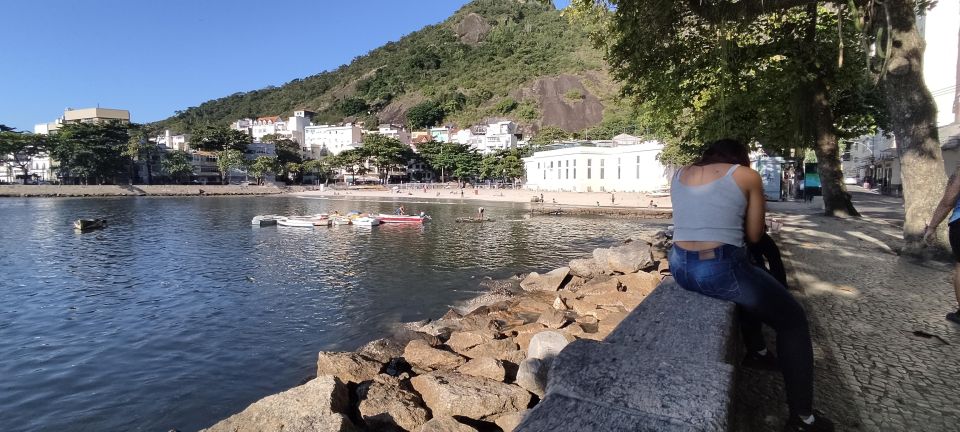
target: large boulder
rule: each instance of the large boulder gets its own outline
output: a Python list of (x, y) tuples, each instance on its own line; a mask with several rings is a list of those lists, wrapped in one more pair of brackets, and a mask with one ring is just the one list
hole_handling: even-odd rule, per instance
[(518, 346), (514, 338), (506, 338), (502, 339), (492, 340), (480, 345), (478, 345), (466, 351), (463, 355), (470, 358), (490, 357), (500, 359), (507, 353), (517, 350)]
[(381, 363), (388, 363), (395, 358), (401, 357), (404, 349), (405, 344), (400, 343), (398, 340), (391, 338), (384, 338), (372, 341), (366, 344), (357, 351), (358, 354)]
[(568, 265), (570, 270), (571, 275), (580, 277), (586, 279), (590, 279), (603, 274), (603, 268), (592, 258), (588, 259), (574, 259), (570, 261)]
[(549, 368), (553, 360), (569, 343), (567, 337), (559, 332), (551, 331), (543, 331), (534, 335), (527, 349), (527, 359), (520, 363), (516, 378), (517, 385), (543, 398), (546, 388)]
[(643, 272), (639, 272), (622, 275), (618, 275), (616, 278), (626, 290), (626, 292), (636, 293), (645, 297), (651, 293), (660, 283), (660, 276), (655, 272)]
[(317, 368), (317, 376), (330, 375), (337, 377), (346, 382), (358, 383), (369, 380), (378, 375), (381, 371), (384, 364), (365, 357), (363, 355), (351, 352), (320, 352), (318, 355)]
[(446, 341), (446, 345), (452, 350), (457, 353), (462, 354), (471, 348), (484, 343), (493, 339), (489, 334), (479, 331), (465, 331), (461, 332), (455, 332), (451, 334), (450, 338)]
[(485, 39), (492, 28), (486, 19), (477, 13), (471, 12), (464, 17), (455, 27), (455, 31), (460, 41), (465, 44), (470, 45), (476, 45)]
[(557, 329), (562, 327), (569, 321), (564, 313), (551, 308), (543, 312), (536, 322), (545, 326), (545, 327)]
[(477, 429), (459, 422), (453, 418), (448, 416), (449, 417), (435, 417), (423, 425), (419, 431), (420, 432), (477, 432)]
[(458, 354), (438, 349), (432, 347), (426, 342), (422, 340), (413, 340), (404, 349), (403, 357), (409, 364), (422, 370), (453, 369), (465, 363), (466, 359)]
[(577, 296), (579, 297), (583, 296), (616, 292), (620, 292), (623, 288), (620, 280), (614, 277), (604, 276), (593, 279), (586, 283), (577, 292)]
[(564, 281), (568, 277), (570, 268), (566, 267), (562, 267), (541, 275), (535, 272), (530, 273), (520, 284), (521, 288), (527, 291), (556, 291), (562, 286)]
[(565, 302), (571, 309), (579, 315), (587, 315), (588, 313), (597, 309), (597, 304), (579, 299), (569, 299)]
[(471, 360), (457, 369), (457, 372), (467, 375), (486, 378), (497, 381), (504, 381), (506, 378), (506, 372), (502, 361), (500, 360), (488, 357), (481, 357)]
[(505, 413), (526, 410), (532, 396), (522, 388), (485, 378), (466, 375), (454, 372), (435, 371), (411, 379), (411, 383), (430, 409), (435, 417), (460, 416), (478, 420), (491, 420)]
[(543, 399), (545, 394), (547, 382), (547, 373), (550, 365), (542, 359), (534, 358), (528, 358), (520, 363), (516, 377), (516, 384)]
[(321, 376), (302, 385), (278, 394), (268, 396), (252, 404), (241, 412), (221, 421), (205, 430), (211, 432), (248, 432), (271, 431), (321, 432), (341, 432), (357, 430), (344, 413), (348, 409), (349, 397), (346, 385), (337, 378), (330, 376)]
[(520, 423), (525, 415), (526, 411), (521, 412), (509, 413), (500, 416), (493, 421), (499, 427), (505, 432), (512, 432)]
[(569, 343), (568, 339), (560, 332), (552, 331), (543, 331), (534, 335), (527, 349), (527, 358), (534, 358), (547, 360), (558, 355)]
[(654, 263), (651, 252), (651, 246), (643, 242), (632, 242), (625, 245), (608, 249), (600, 248), (594, 250), (593, 254), (596, 261), (601, 268), (603, 268), (605, 273), (619, 273), (626, 274), (635, 272), (652, 267)]
[(389, 431), (394, 430), (411, 431), (419, 429), (429, 418), (429, 414), (418, 394), (403, 388), (401, 379), (382, 374), (375, 377), (371, 383), (360, 396), (359, 411), (361, 416), (369, 429), (380, 431)]

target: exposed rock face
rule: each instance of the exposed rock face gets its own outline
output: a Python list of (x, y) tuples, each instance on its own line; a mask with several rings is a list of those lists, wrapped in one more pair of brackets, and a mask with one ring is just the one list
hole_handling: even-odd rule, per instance
[(592, 259), (574, 259), (569, 262), (570, 274), (581, 277), (586, 279), (590, 279), (603, 274), (603, 269), (599, 266), (595, 260), (591, 258)]
[(465, 363), (466, 359), (457, 354), (450, 352), (434, 348), (422, 340), (412, 340), (406, 347), (403, 354), (404, 359), (413, 366), (427, 371), (439, 369), (453, 369)]
[(418, 376), (411, 379), (411, 383), (416, 391), (420, 394), (435, 417), (452, 416), (460, 416), (480, 420), (489, 420), (508, 412), (524, 411), (532, 398), (527, 391), (519, 387), (480, 377), (475, 377), (454, 372), (437, 371)]
[(535, 272), (531, 272), (520, 284), (521, 288), (527, 291), (557, 291), (562, 285), (569, 273), (569, 267), (562, 267), (541, 275)]
[(334, 376), (346, 382), (358, 383), (372, 379), (379, 374), (384, 365), (381, 363), (370, 359), (356, 353), (348, 352), (320, 352), (318, 355), (317, 368), (317, 376), (330, 375)]
[(496, 381), (504, 381), (506, 377), (506, 372), (502, 361), (488, 357), (481, 357), (469, 361), (465, 364), (457, 369), (457, 372), (466, 375), (487, 378)]
[(364, 421), (371, 430), (383, 431), (398, 430), (410, 431), (417, 430), (428, 420), (429, 416), (420, 396), (413, 392), (402, 388), (401, 380), (387, 375), (378, 375), (366, 390), (359, 405), (359, 411)]
[(483, 17), (475, 13), (469, 13), (455, 26), (455, 32), (462, 43), (469, 45), (475, 45), (484, 40), (486, 36), (490, 31), (491, 27)]
[(435, 417), (421, 427), (420, 432), (477, 432), (477, 429), (459, 422), (453, 418), (448, 416), (449, 417)]
[[(600, 99), (589, 91), (584, 85), (584, 79), (590, 80), (594, 83), (604, 87), (609, 86), (600, 84), (598, 77), (588, 75), (584, 77), (565, 74), (554, 77), (544, 77), (537, 80), (529, 87), (518, 92), (518, 100), (532, 99), (538, 101), (542, 111), (542, 126), (556, 126), (571, 132), (577, 131), (600, 123), (603, 117), (603, 105)], [(571, 94), (579, 96), (574, 98), (569, 98)]]
[(323, 432), (343, 432), (356, 430), (348, 418), (342, 414), (347, 408), (349, 401), (348, 391), (344, 383), (331, 376), (321, 376), (302, 385), (278, 394), (272, 395), (253, 403), (241, 412), (223, 420), (206, 430), (210, 432), (248, 432), (271, 431)]
[(653, 266), (654, 262), (652, 257), (650, 245), (643, 242), (632, 242), (622, 246), (607, 249), (599, 248), (594, 250), (593, 255), (597, 263), (603, 268), (606, 273), (622, 273), (624, 274), (636, 272)]

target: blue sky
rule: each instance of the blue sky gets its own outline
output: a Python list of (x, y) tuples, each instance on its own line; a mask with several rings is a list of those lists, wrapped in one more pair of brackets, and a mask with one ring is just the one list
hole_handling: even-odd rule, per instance
[[(166, 118), (178, 110), (230, 94), (283, 83), (334, 68), (381, 45), (430, 24), (439, 23), (465, 4), (468, 0), (375, 0), (283, 2), (208, 0), (131, 1), (127, 0), (33, 0), (4, 2), (4, 21), (0, 29), (0, 41), (4, 42), (0, 75), (0, 123), (31, 132), (34, 124), (55, 120), (66, 107), (80, 108), (97, 106), (130, 110), (133, 122), (148, 122)], [(570, 0), (556, 0), (557, 7), (565, 7)]]

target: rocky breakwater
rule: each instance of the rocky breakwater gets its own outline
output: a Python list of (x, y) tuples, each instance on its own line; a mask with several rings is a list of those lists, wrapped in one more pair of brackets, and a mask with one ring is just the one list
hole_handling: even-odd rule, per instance
[(520, 280), (518, 288), (505, 283), (462, 307), (449, 310), (442, 318), (428, 322), (408, 323), (394, 335), (368, 343), (355, 352), (319, 352), (316, 378), (291, 390), (259, 400), (241, 412), (212, 426), (208, 431), (447, 431), (512, 431), (544, 395), (552, 361), (568, 343), (581, 339), (600, 341), (609, 335), (657, 286), (668, 272), (666, 259), (667, 237), (665, 233), (651, 233), (617, 247), (593, 250), (592, 257), (572, 260), (569, 265), (543, 274), (531, 273)]

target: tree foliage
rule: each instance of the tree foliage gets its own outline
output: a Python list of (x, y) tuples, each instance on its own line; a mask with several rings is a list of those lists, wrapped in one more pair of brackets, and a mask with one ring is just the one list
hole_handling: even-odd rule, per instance
[(229, 180), (230, 170), (241, 169), (246, 166), (246, 161), (243, 152), (233, 149), (227, 149), (216, 152), (218, 169), (221, 176), (221, 182), (224, 183)]
[(113, 123), (70, 123), (64, 125), (55, 133), (50, 136), (50, 157), (59, 162), (59, 175), (67, 181), (76, 180), (87, 183), (92, 181), (101, 184), (110, 181), (116, 182), (129, 168), (130, 158), (124, 154), (130, 139), (126, 125)]
[(252, 143), (252, 137), (246, 133), (223, 126), (209, 124), (205, 124), (196, 128), (191, 131), (190, 144), (191, 148), (206, 151), (213, 151), (217, 152), (225, 150), (236, 150), (241, 152), (245, 151), (248, 145)]
[(429, 127), (437, 125), (443, 120), (445, 114), (443, 109), (434, 101), (430, 100), (420, 103), (410, 108), (407, 112), (407, 121), (410, 127), (417, 129)]
[(14, 132), (14, 128), (2, 127), (0, 131), (0, 164), (7, 165), (14, 169), (20, 169), (25, 183), (28, 177), (29, 169), (33, 159), (47, 151), (47, 141), (45, 136), (36, 134)]
[(277, 159), (269, 156), (260, 156), (249, 165), (249, 173), (254, 176), (258, 185), (262, 184), (265, 175), (271, 173), (276, 173), (280, 171), (280, 165)]
[(381, 183), (387, 183), (389, 172), (394, 169), (405, 167), (408, 160), (412, 159), (413, 155), (412, 151), (409, 146), (402, 144), (399, 140), (384, 135), (371, 133), (364, 136), (362, 145), (358, 150), (359, 154), (376, 167), (381, 179)]
[(194, 168), (191, 162), (192, 156), (187, 151), (173, 150), (165, 153), (160, 162), (161, 169), (164, 174), (178, 181), (182, 181), (185, 177), (189, 178), (194, 172)]

